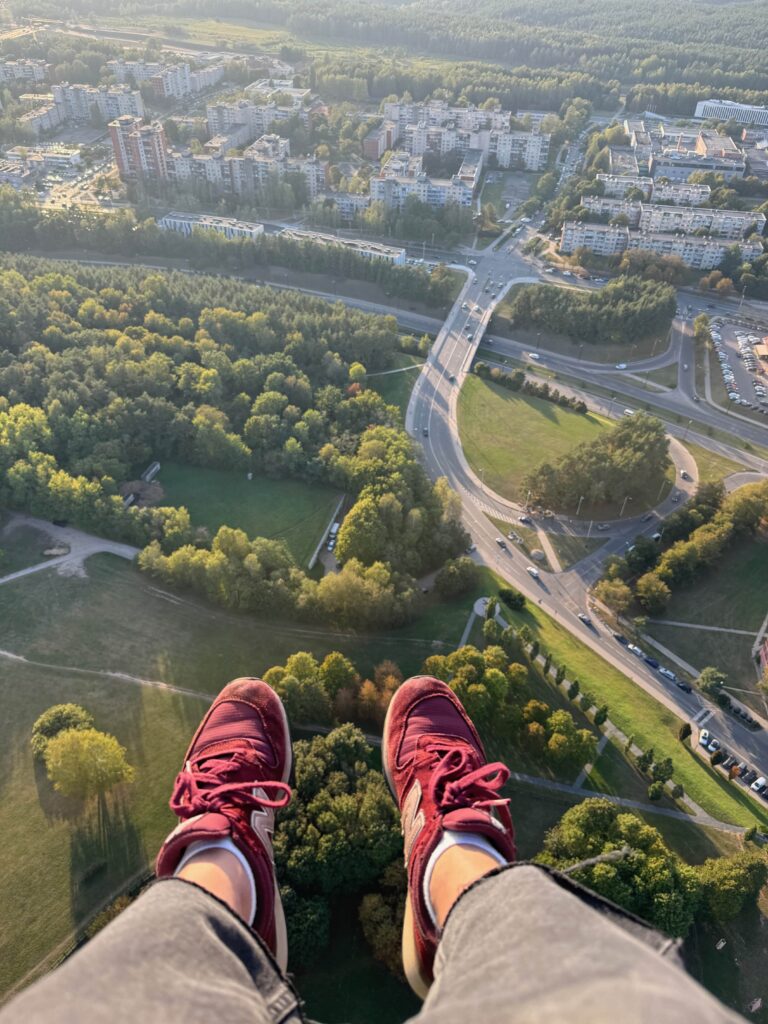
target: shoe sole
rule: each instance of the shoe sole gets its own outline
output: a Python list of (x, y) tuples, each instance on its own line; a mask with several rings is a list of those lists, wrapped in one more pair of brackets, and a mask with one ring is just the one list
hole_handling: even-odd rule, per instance
[[(286, 972), (288, 963), (288, 946), (287, 929), (285, 915), (280, 896), (277, 878), (275, 873), (274, 886), (274, 909), (276, 960), (283, 974)], [(288, 717), (282, 702), (278, 697), (284, 732), (285, 748), (288, 752), (286, 764), (281, 780), (287, 783), (291, 776), (293, 761), (293, 754)]]
[[(432, 983), (425, 977), (422, 969), (415, 938), (415, 925), (409, 892), (406, 896), (401, 946), (401, 952), (404, 970), (408, 983), (415, 994), (423, 1001), (426, 998)], [(388, 764), (390, 715), (394, 701), (394, 697), (388, 707), (383, 729), (382, 744), (382, 768), (393, 798), (399, 809), (399, 804)]]

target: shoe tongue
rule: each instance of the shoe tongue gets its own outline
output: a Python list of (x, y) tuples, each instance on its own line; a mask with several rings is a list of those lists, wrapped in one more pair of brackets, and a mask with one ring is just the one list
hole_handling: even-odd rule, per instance
[(252, 761), (273, 765), (276, 759), (274, 751), (259, 722), (251, 716), (244, 716), (239, 705), (235, 702), (222, 701), (213, 711), (206, 724), (204, 732), (205, 745), (193, 754), (193, 759), (199, 762), (201, 752), (206, 760), (210, 757), (226, 759), (236, 750), (251, 751)]
[(462, 742), (474, 747), (475, 741), (470, 728), (448, 698), (440, 696), (433, 696), (420, 701), (409, 714), (398, 757), (402, 760), (407, 760), (417, 749), (421, 749), (427, 743), (431, 743), (444, 738), (447, 742), (446, 749), (455, 746), (457, 742)]

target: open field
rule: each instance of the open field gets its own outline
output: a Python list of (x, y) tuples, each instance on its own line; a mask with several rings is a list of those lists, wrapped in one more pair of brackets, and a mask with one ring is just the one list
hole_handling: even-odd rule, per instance
[[(4, 993), (73, 932), (99, 906), (137, 874), (146, 870), (173, 821), (167, 806), (169, 791), (190, 733), (206, 704), (197, 698), (74, 675), (4, 661), (0, 673), (0, 758), (3, 768), (3, 798), (0, 802), (0, 828), (4, 837), (0, 855), (0, 903), (3, 907), (4, 926), (0, 939), (0, 993)], [(96, 726), (117, 736), (136, 771), (135, 781), (116, 790), (99, 821), (97, 809), (57, 795), (42, 770), (34, 764), (29, 746), (30, 729), (37, 716), (51, 704), (69, 701), (81, 704), (93, 714)]]
[(659, 368), (647, 371), (639, 371), (636, 375), (644, 381), (658, 384), (664, 387), (673, 389), (677, 387), (679, 366), (676, 362)]
[(757, 633), (768, 611), (768, 538), (754, 540), (746, 540), (731, 547), (710, 571), (700, 574), (691, 585), (674, 589), (664, 618), (671, 620), (747, 630)]
[(397, 405), (404, 420), (410, 396), (424, 361), (419, 357), (404, 353), (396, 353), (394, 369), (400, 369), (404, 372), (378, 374), (368, 378), (368, 387), (374, 390), (389, 404)]
[(523, 478), (545, 460), (553, 462), (580, 443), (592, 441), (609, 425), (608, 421), (592, 414), (582, 415), (544, 400), (512, 392), (470, 374), (466, 379), (459, 398), (458, 417), (462, 446), (468, 461), (477, 475), (483, 475), (486, 486), (512, 500), (521, 498), (520, 486)]
[(653, 748), (659, 758), (670, 756), (675, 764), (675, 779), (683, 785), (686, 792), (709, 813), (720, 820), (748, 826), (757, 821), (768, 825), (768, 811), (703, 764), (677, 737), (681, 721), (673, 713), (658, 703), (621, 673), (581, 643), (562, 626), (537, 607), (529, 605), (522, 613), (505, 612), (505, 617), (516, 626), (526, 624), (545, 650), (551, 653), (555, 662), (567, 665), (569, 677), (576, 677), (598, 702), (608, 704), (610, 719), (643, 749)]
[(710, 452), (698, 444), (686, 442), (686, 446), (696, 462), (698, 468), (700, 481), (704, 483), (719, 481), (734, 473), (743, 472), (745, 467), (733, 460), (714, 452)]
[(605, 544), (605, 539), (599, 536), (590, 538), (564, 533), (550, 532), (548, 537), (556, 552), (564, 570), (569, 568), (588, 555), (597, 550)]
[(163, 502), (188, 508), (194, 526), (206, 526), (213, 535), (223, 525), (241, 528), (251, 537), (259, 536), (284, 539), (300, 566), (305, 565), (311, 556), (340, 498), (340, 494), (333, 488), (320, 484), (309, 484), (293, 480), (273, 480), (259, 474), (249, 481), (244, 474), (169, 463), (165, 463), (157, 479), (165, 493)]
[(5, 535), (2, 529), (2, 521), (0, 518), (0, 577), (8, 575), (45, 560), (43, 551), (51, 546), (51, 540), (46, 534), (32, 527), (20, 526)]

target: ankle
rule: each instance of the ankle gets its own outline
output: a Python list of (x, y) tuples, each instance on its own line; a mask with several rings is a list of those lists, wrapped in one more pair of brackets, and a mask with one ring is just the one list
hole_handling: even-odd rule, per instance
[(431, 903), (434, 909), (437, 927), (441, 930), (451, 909), (463, 892), (475, 882), (500, 866), (500, 860), (483, 850), (463, 845), (454, 845), (447, 848), (439, 857), (434, 866), (429, 882), (428, 892)]
[(255, 915), (255, 892), (253, 878), (238, 857), (226, 848), (220, 847), (206, 847), (183, 861), (175, 876), (184, 880), (192, 882), (223, 901), (245, 921), (251, 924)]

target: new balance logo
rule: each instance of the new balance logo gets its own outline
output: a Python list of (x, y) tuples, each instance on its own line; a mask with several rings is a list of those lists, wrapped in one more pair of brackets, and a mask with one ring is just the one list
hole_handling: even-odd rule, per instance
[(425, 823), (425, 817), (423, 811), (420, 807), (422, 796), (422, 787), (417, 779), (410, 790), (403, 804), (402, 815), (402, 831), (404, 838), (404, 854), (406, 867), (408, 864), (411, 850)]

